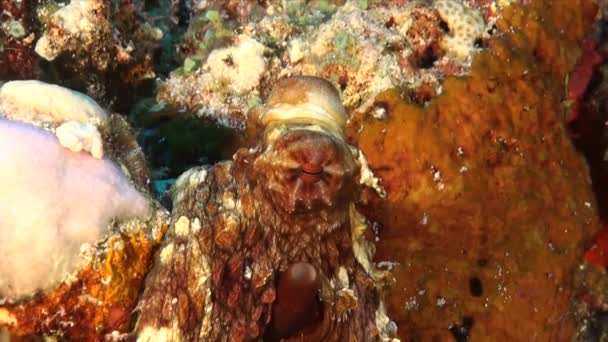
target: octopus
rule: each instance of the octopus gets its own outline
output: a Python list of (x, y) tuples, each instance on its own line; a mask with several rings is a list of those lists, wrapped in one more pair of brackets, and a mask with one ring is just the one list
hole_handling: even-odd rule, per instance
[(137, 311), (138, 316), (133, 334), (141, 341), (256, 341), (394, 341), (396, 326), (386, 315), (381, 292), (391, 279), (390, 274), (377, 270), (371, 261), (374, 245), (365, 238), (367, 227), (365, 220), (355, 207), (365, 172), (359, 151), (344, 141), (346, 113), (336, 89), (326, 80), (306, 75), (280, 80), (270, 94), (260, 115), (263, 131), (261, 142), (254, 147), (240, 149), (231, 160), (192, 169), (180, 176), (172, 190), (173, 206), (170, 228), (149, 272)]

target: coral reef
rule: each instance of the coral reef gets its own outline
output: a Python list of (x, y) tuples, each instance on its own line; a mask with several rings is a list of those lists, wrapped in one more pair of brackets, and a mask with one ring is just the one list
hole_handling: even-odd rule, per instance
[[(299, 77), (280, 81), (268, 99), (263, 118), (265, 132), (263, 141), (254, 148), (238, 150), (233, 161), (219, 163), (210, 168), (201, 167), (190, 170), (180, 177), (172, 190), (174, 203), (171, 227), (146, 282), (135, 332), (140, 340), (221, 340), (229, 335), (233, 341), (266, 340), (304, 340), (327, 341), (372, 340), (391, 341), (396, 328), (386, 316), (380, 293), (388, 279), (387, 274), (377, 271), (369, 259), (374, 248), (365, 239), (366, 223), (354, 207), (358, 168), (353, 150), (341, 138), (346, 115), (338, 95), (329, 82), (311, 77)], [(291, 316), (283, 316), (283, 309), (302, 304)], [(299, 297), (295, 289), (307, 289), (308, 296)]]
[[(2, 144), (0, 174), (10, 181), (4, 185), (0, 200), (2, 204), (0, 225), (3, 241), (0, 251), (0, 326), (8, 326), (12, 334), (21, 335), (50, 334), (73, 340), (88, 340), (121, 328), (127, 324), (156, 245), (160, 243), (168, 222), (168, 213), (145, 194), (150, 182), (143, 156), (124, 120), (116, 115), (108, 116), (103, 109), (85, 95), (56, 86), (34, 81), (5, 83), (0, 90), (0, 127)], [(100, 159), (100, 146), (90, 149), (93, 156), (83, 152), (73, 152), (62, 146), (59, 141), (66, 124), (86, 125), (86, 131), (103, 140), (105, 158)], [(32, 90), (36, 91), (37, 97), (31, 97)], [(77, 128), (72, 134), (82, 132)]]
[[(63, 340), (192, 340), (405, 340), (586, 340), (607, 336), (606, 231), (597, 232), (608, 212), (605, 196), (607, 83), (606, 46), (594, 21), (608, 9), (607, 3), (587, 0), (406, 0), (126, 1), (34, 1), (0, 0), (0, 121), (1, 141), (28, 137), (17, 146), (0, 145), (4, 157), (27, 164), (23, 173), (5, 162), (0, 167), (13, 181), (10, 196), (0, 197), (0, 232), (21, 244), (20, 231), (41, 246), (68, 254), (64, 261), (41, 260), (60, 270), (50, 278), (35, 268), (17, 269), (10, 246), (0, 246), (0, 285), (0, 326), (19, 336), (42, 335)], [(36, 224), (13, 219), (6, 211), (25, 213), (38, 203), (44, 209)], [(160, 195), (173, 183), (173, 189), (161, 199), (165, 209), (149, 195), (155, 187)], [(71, 235), (58, 243), (44, 244), (57, 236), (42, 233), (54, 230)], [(36, 78), (84, 92), (88, 95), (37, 81), (13, 82), (20, 78)], [(138, 129), (140, 146), (125, 118), (104, 108), (124, 113)], [(69, 181), (73, 174), (83, 174), (83, 180), (100, 175), (86, 184)], [(31, 167), (35, 148), (45, 169)], [(29, 277), (28, 286), (16, 286), (15, 277)], [(590, 163), (592, 180), (582, 155), (573, 146), (572, 139)], [(44, 252), (25, 262), (36, 263)], [(76, 201), (91, 194), (95, 200)]]
[[(172, 19), (165, 15), (169, 8), (162, 11), (144, 1), (111, 1), (89, 0), (59, 1), (52, 0), (38, 1), (4, 0), (0, 3), (0, 80), (32, 79), (36, 78), (66, 86), (86, 93), (97, 101), (116, 110), (128, 111), (136, 95), (150, 95), (159, 62), (168, 64), (172, 54), (161, 49), (163, 34), (159, 26), (167, 33), (172, 33), (172, 25), (165, 24)], [(160, 59), (162, 53), (165, 60)]]
[[(192, 19), (181, 48), (184, 54), (184, 63), (161, 86), (157, 98), (160, 103), (176, 110), (189, 112), (244, 131), (247, 127), (248, 112), (260, 104), (259, 99), (267, 94), (274, 83), (282, 77), (299, 74), (320, 76), (329, 80), (342, 91), (343, 101), (349, 111), (369, 111), (375, 96), (385, 90), (393, 88), (409, 89), (413, 92), (424, 86), (428, 96), (420, 96), (423, 102), (440, 92), (443, 74), (464, 74), (470, 64), (470, 58), (490, 35), (487, 27), (495, 20), (478, 7), (470, 8), (458, 1), (438, 1), (434, 4), (414, 2), (408, 3), (391, 3), (371, 7), (351, 1), (341, 5), (335, 5), (327, 2), (305, 5), (299, 2), (267, 3), (264, 8), (256, 5), (248, 10), (255, 12), (266, 11), (264, 16), (251, 14), (246, 22), (238, 21), (229, 6), (203, 5)], [(234, 79), (244, 77), (242, 64), (237, 59), (256, 63), (245, 68), (250, 75), (246, 81)], [(448, 34), (440, 27), (447, 22)], [(230, 27), (238, 27), (237, 34)]]
[(423, 107), (413, 103), (396, 91), (385, 92), (375, 99), (376, 106), (386, 110), (381, 118), (361, 115), (351, 122), (349, 134), (365, 154), (371, 168), (381, 180), (387, 194), (383, 201), (372, 194), (360, 210), (380, 225), (376, 261), (392, 267), (396, 282), (386, 295), (388, 315), (397, 322), (401, 339), (430, 340), (569, 340), (575, 333), (575, 322), (569, 299), (573, 292), (572, 274), (579, 264), (583, 247), (599, 227), (597, 210), (586, 165), (571, 143), (563, 119), (568, 109), (563, 107), (566, 75), (574, 68), (581, 53), (578, 43), (590, 32), (597, 8), (594, 3), (586, 1), (540, 1), (509, 5), (496, 23), (499, 33), (487, 41), (487, 47), (473, 58), (470, 75), (462, 78), (446, 77), (441, 94)]

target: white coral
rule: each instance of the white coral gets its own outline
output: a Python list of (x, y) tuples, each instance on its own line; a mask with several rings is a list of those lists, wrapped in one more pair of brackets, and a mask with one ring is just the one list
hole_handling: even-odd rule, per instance
[(85, 153), (74, 153), (62, 147), (55, 136), (42, 128), (20, 122), (0, 119), (0, 179), (4, 180), (0, 193), (0, 234), (2, 241), (0, 245), (0, 297), (16, 298), (33, 294), (36, 290), (53, 288), (78, 267), (81, 260), (79, 256), (81, 246), (86, 243), (95, 243), (107, 230), (112, 219), (124, 219), (147, 215), (149, 208), (147, 199), (131, 186), (126, 176), (108, 159), (96, 159)]
[(13, 81), (5, 83), (0, 89), (0, 116), (2, 112), (10, 119), (29, 122), (43, 121), (52, 122), (74, 121), (96, 125), (102, 125), (107, 119), (108, 115), (93, 99), (81, 93), (59, 86), (34, 80), (26, 81)]
[(229, 80), (233, 88), (238, 92), (249, 90), (257, 86), (262, 76), (266, 70), (266, 64), (263, 54), (266, 47), (253, 39), (248, 39), (235, 46), (212, 51), (207, 60), (205, 69), (209, 71), (215, 79), (225, 78)]
[(83, 151), (90, 152), (92, 156), (99, 159), (103, 157), (103, 143), (101, 135), (95, 126), (88, 124), (84, 124), (74, 121), (68, 121), (57, 128), (56, 133), (57, 136), (61, 145), (69, 149), (74, 152), (78, 152)]

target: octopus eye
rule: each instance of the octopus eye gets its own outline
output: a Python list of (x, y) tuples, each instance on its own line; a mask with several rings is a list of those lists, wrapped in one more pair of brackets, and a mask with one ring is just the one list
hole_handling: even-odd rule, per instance
[(323, 173), (323, 169), (321, 165), (310, 163), (304, 163), (301, 167), (301, 171), (300, 178), (304, 183), (313, 184), (319, 181)]
[(254, 166), (264, 179), (263, 185), (275, 204), (281, 207), (288, 213), (313, 211), (325, 208), (330, 208), (339, 202), (343, 202), (342, 197), (348, 194), (352, 194), (350, 186), (354, 170), (354, 162), (349, 150), (343, 143), (324, 133), (305, 130), (286, 131), (261, 155), (256, 159)]

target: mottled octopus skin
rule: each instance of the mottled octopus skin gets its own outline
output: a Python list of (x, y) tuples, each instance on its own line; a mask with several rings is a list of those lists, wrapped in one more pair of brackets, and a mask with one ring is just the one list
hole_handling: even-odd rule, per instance
[[(276, 339), (264, 335), (271, 325), (273, 307), (276, 297), (278, 275), (294, 263), (305, 262), (313, 266), (319, 274), (324, 289), (321, 294), (323, 304), (320, 320), (289, 336), (280, 336), (287, 341), (365, 341), (376, 340), (379, 333), (374, 322), (380, 299), (375, 283), (353, 256), (349, 209), (357, 189), (350, 188), (354, 172), (343, 174), (341, 191), (329, 193), (344, 196), (330, 205), (315, 206), (310, 210), (290, 212), (270, 199), (267, 163), (255, 164), (261, 153), (259, 148), (249, 150), (239, 150), (233, 160), (217, 164), (211, 168), (194, 170), (177, 184), (172, 226), (147, 280), (146, 288), (139, 306), (140, 314), (135, 333), (143, 340), (161, 336), (169, 340), (200, 341), (248, 341)], [(340, 266), (346, 270), (349, 286), (357, 300), (353, 302), (351, 297), (341, 295), (336, 275)], [(192, 223), (187, 234), (175, 224), (185, 216)], [(300, 132), (317, 138), (316, 133)], [(330, 158), (343, 158), (341, 154)]]

